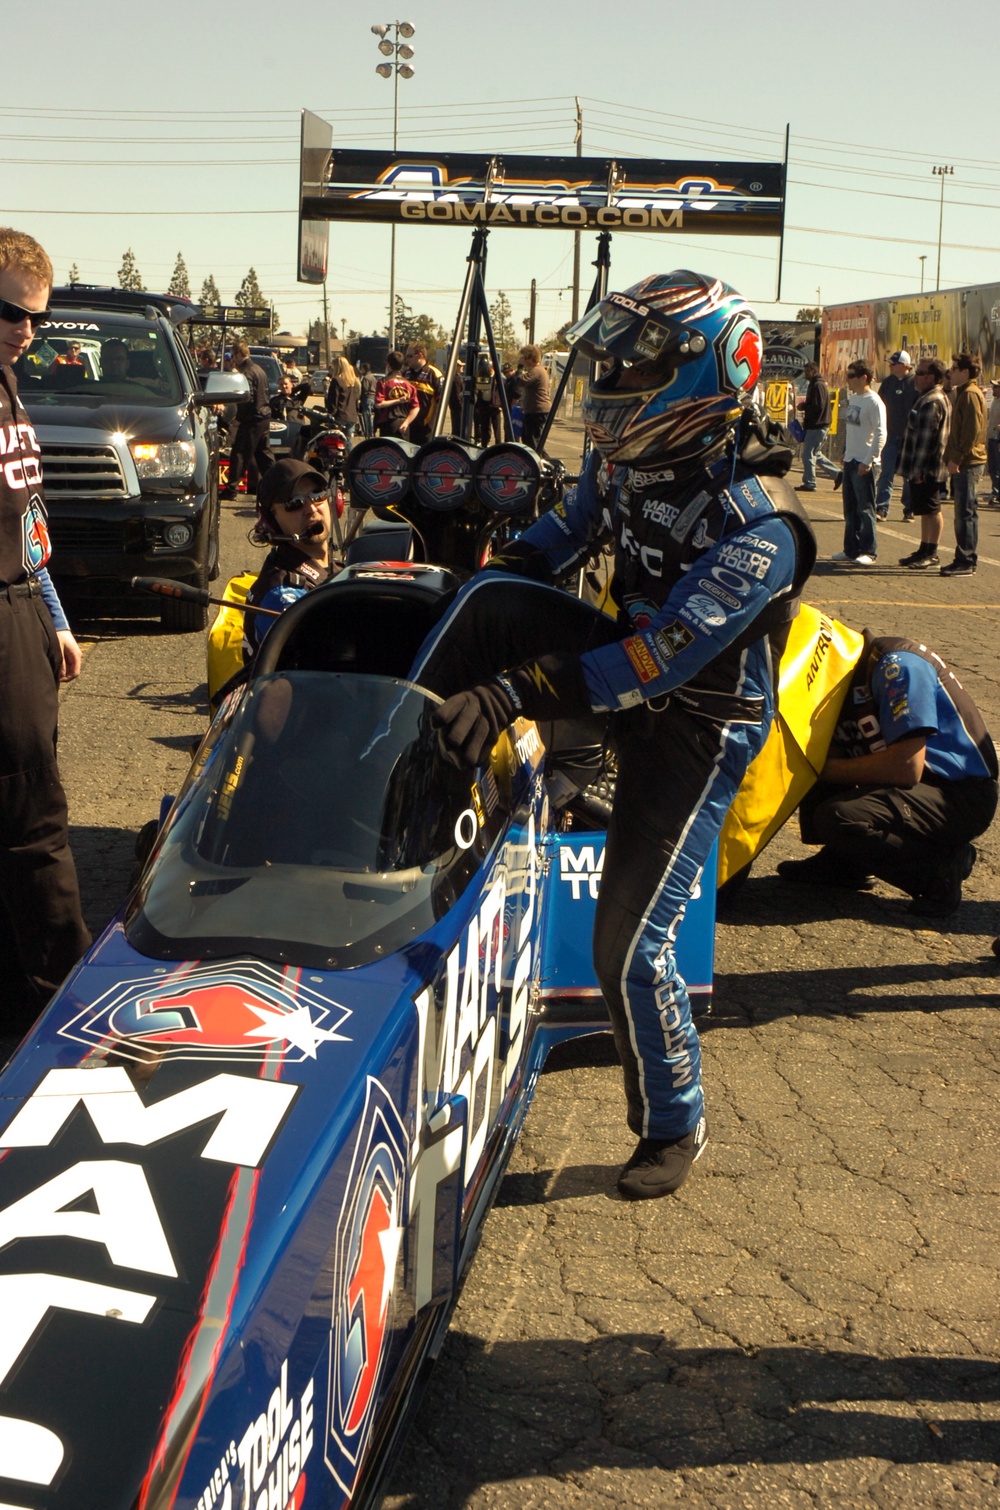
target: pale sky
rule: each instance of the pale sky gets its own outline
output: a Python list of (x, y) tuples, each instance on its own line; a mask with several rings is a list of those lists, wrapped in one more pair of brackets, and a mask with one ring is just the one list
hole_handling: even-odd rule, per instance
[[(334, 146), (391, 147), (393, 85), (375, 75), (379, 56), (371, 22), (412, 21), (415, 77), (399, 81), (399, 142), (411, 150), (573, 153), (574, 95), (582, 99), (585, 155), (774, 161), (781, 158), (786, 121), (792, 128), (781, 307), (775, 306), (777, 240), (616, 233), (612, 243), (611, 286), (622, 288), (647, 273), (685, 266), (727, 278), (766, 315), (794, 316), (799, 306), (913, 292), (936, 285), (941, 181), (945, 194), (941, 287), (1000, 281), (1000, 130), (995, 102), (996, 6), (967, 0), (952, 26), (937, 0), (848, 0), (836, 7), (716, 0), (711, 6), (664, 0), (506, 0), (422, 0), (398, 14), (340, 0), (205, 5), (202, 0), (48, 1), (32, 29), (44, 60), (16, 57), (6, 69), (0, 114), (6, 150), (0, 189), (0, 220), (37, 235), (53, 257), (59, 281), (75, 261), (84, 281), (115, 284), (124, 249), (132, 247), (147, 288), (166, 288), (178, 249), (184, 253), (195, 297), (210, 272), (229, 301), (251, 263), (284, 328), (301, 329), (321, 308), (318, 290), (296, 282), (299, 111), (306, 106), (332, 123)], [(487, 286), (508, 293), (519, 334), (533, 276), (539, 287), (537, 334), (542, 337), (569, 318), (573, 236), (558, 230), (510, 229), (490, 233)], [(333, 225), (328, 286), (330, 318), (367, 332), (387, 323), (389, 229)], [(468, 230), (420, 224), (397, 232), (397, 289), (416, 312), (453, 324), (469, 245)], [(589, 291), (596, 237), (583, 236), (582, 304)], [(956, 168), (944, 181), (931, 173), (941, 163)]]

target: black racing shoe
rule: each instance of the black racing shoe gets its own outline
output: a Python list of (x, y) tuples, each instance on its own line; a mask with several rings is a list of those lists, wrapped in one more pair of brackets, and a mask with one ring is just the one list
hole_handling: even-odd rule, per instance
[(925, 889), (914, 897), (907, 909), (910, 914), (921, 917), (936, 918), (948, 917), (958, 909), (962, 900), (962, 884), (970, 875), (977, 857), (977, 852), (972, 844), (966, 844), (956, 850)]
[(862, 868), (832, 854), (825, 848), (801, 860), (785, 860), (778, 863), (777, 870), (779, 875), (786, 880), (822, 887), (855, 891), (870, 890), (874, 883), (870, 875)]
[(899, 559), (899, 565), (913, 569), (924, 569), (939, 564), (940, 558), (935, 550), (928, 551), (922, 546), (915, 551), (904, 557)]
[(957, 559), (940, 568), (940, 575), (944, 577), (965, 576), (970, 576), (976, 573), (977, 568), (975, 563)]
[(641, 1137), (635, 1151), (620, 1173), (617, 1183), (619, 1192), (627, 1199), (654, 1199), (676, 1192), (685, 1182), (695, 1161), (699, 1158), (707, 1143), (707, 1120), (702, 1116), (693, 1130), (675, 1142)]

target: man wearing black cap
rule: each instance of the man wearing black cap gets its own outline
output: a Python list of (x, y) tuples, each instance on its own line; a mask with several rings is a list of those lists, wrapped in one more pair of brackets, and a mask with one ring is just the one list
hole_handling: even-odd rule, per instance
[[(246, 599), (249, 604), (282, 611), (306, 592), (330, 580), (341, 567), (330, 555), (332, 524), (329, 483), (322, 475), (303, 462), (289, 458), (274, 464), (262, 477), (257, 493), (257, 516), (253, 538), (272, 547)], [(266, 616), (248, 613), (245, 617), (244, 659), (251, 659), (271, 622)]]
[[(883, 519), (888, 517), (894, 478), (898, 465), (909, 414), (916, 399), (916, 388), (911, 375), (911, 357), (906, 350), (898, 350), (889, 356), (889, 375), (881, 383), (878, 392), (885, 406), (887, 421), (887, 437), (881, 456), (879, 484), (876, 496), (876, 516)], [(904, 479), (902, 495), (904, 521), (911, 518), (908, 486)]]

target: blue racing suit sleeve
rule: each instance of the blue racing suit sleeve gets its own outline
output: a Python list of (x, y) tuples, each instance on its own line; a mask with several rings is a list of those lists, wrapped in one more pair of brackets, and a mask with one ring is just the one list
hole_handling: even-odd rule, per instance
[(602, 504), (597, 491), (596, 479), (600, 461), (599, 454), (592, 450), (576, 487), (568, 490), (564, 498), (525, 531), (520, 538), (543, 552), (556, 575), (573, 566), (589, 554), (591, 543), (602, 528)]
[(56, 589), (47, 568), (42, 568), (35, 575), (40, 587), (41, 595), (53, 621), (54, 628), (58, 632), (68, 631), (70, 627), (67, 618)]
[(792, 527), (777, 516), (769, 516), (727, 536), (697, 559), (671, 591), (653, 621), (620, 640), (581, 655), (580, 661), (590, 701), (595, 711), (616, 710), (634, 706), (689, 682), (745, 632), (770, 601), (790, 588), (795, 577), (796, 547)]
[(939, 725), (937, 703), (938, 677), (932, 666), (921, 657), (908, 652), (894, 651), (887, 654), (877, 663), (871, 678), (872, 690), (884, 739), (887, 745), (919, 733), (937, 733)]

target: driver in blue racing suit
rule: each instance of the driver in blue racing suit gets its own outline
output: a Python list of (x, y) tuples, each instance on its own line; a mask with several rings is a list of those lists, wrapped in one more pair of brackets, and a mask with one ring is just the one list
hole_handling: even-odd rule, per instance
[[(622, 1060), (629, 1125), (639, 1143), (618, 1177), (619, 1190), (628, 1198), (655, 1198), (679, 1189), (707, 1140), (698, 1038), (672, 948), (676, 932), (745, 770), (764, 743), (774, 713), (777, 656), (815, 556), (815, 538), (794, 492), (782, 477), (755, 473), (766, 447), (736, 444), (742, 405), (761, 375), (761, 337), (753, 311), (735, 291), (717, 279), (683, 271), (648, 277), (622, 294), (610, 294), (569, 331), (567, 339), (609, 369), (591, 388), (583, 414), (594, 448), (577, 489), (504, 550), (463, 590), (445, 622), (422, 647), (411, 676), (447, 699), (436, 715), (445, 749), (453, 759), (475, 767), (512, 719), (575, 720), (609, 715), (619, 769), (594, 931), (595, 964)], [(609, 535), (614, 539), (617, 621), (551, 585)]]

